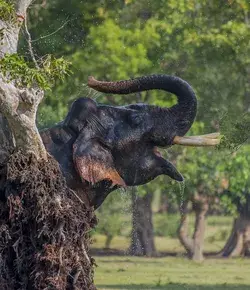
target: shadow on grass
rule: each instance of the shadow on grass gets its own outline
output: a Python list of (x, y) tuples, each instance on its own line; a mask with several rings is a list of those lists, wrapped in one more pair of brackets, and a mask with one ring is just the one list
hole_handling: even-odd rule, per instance
[[(100, 256), (98, 257), (107, 256), (115, 256), (128, 257), (132, 257), (128, 252), (127, 250), (112, 249), (102, 248), (91, 248), (90, 251), (90, 255), (93, 256)], [(159, 251), (153, 255), (152, 258), (174, 257), (187, 257), (187, 254), (183, 252), (172, 252), (168, 251), (168, 252), (163, 251)], [(204, 255), (207, 258), (211, 258), (215, 259), (215, 258), (219, 259), (223, 258), (218, 256), (218, 252), (212, 251), (214, 252), (205, 252)]]
[[(139, 259), (141, 260), (134, 260), (127, 258), (129, 259), (123, 259), (119, 260), (121, 259), (109, 260), (103, 260), (100, 258), (99, 257), (98, 263), (105, 263), (109, 264), (109, 263), (113, 264), (111, 263), (124, 263), (128, 264), (126, 263), (136, 264), (140, 263), (141, 264), (162, 264), (166, 263), (165, 261), (155, 260), (154, 261), (153, 257), (151, 261), (150, 258), (147, 258), (147, 260)], [(188, 259), (187, 260), (188, 262)]]
[[(125, 256), (129, 257), (131, 256), (128, 252), (127, 250), (112, 249), (102, 248), (91, 248), (90, 250), (90, 254), (93, 256), (120, 256), (125, 257)], [(186, 254), (185, 253), (167, 252), (157, 252), (154, 256), (154, 258), (169, 257), (175, 257), (182, 256), (186, 256)]]
[(250, 285), (230, 284), (205, 285), (184, 284), (172, 283), (167, 283), (169, 284), (155, 285), (156, 286), (144, 284), (131, 285), (106, 285), (98, 284), (96, 285), (98, 290), (107, 289), (132, 290), (164, 290), (162, 289), (171, 290), (248, 290), (250, 289)]

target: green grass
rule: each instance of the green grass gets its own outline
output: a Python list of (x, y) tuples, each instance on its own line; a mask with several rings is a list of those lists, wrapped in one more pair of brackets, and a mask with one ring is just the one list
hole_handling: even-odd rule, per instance
[[(250, 290), (250, 259), (207, 259), (202, 263), (195, 263), (180, 256), (185, 252), (177, 238), (172, 236), (165, 231), (166, 235), (155, 237), (155, 241), (156, 247), (159, 252), (170, 252), (179, 254), (178, 257), (154, 258), (124, 257), (117, 257), (113, 256), (107, 257), (95, 257), (98, 266), (95, 272), (95, 284), (99, 290), (151, 290), (183, 290)], [(230, 233), (233, 217), (213, 216), (208, 216), (205, 240), (205, 252), (217, 252), (223, 247)], [(110, 245), (112, 249), (126, 250), (129, 246), (130, 240), (129, 235), (115, 237)], [(96, 233), (93, 238), (94, 240), (92, 247), (99, 248), (104, 248), (105, 236)], [(170, 222), (173, 227), (178, 225), (178, 215), (173, 215)], [(157, 223), (157, 218), (162, 219), (162, 217), (155, 217), (155, 226), (164, 228), (164, 224)], [(190, 228), (194, 223), (194, 216), (190, 215)], [(129, 232), (125, 227), (122, 231)]]
[(145, 289), (160, 290), (166, 289), (167, 290), (219, 290), (223, 289), (234, 290), (250, 290), (250, 260), (234, 259), (229, 260), (223, 259), (217, 260), (209, 259), (201, 263), (195, 263), (183, 258), (150, 258), (128, 257), (95, 257), (98, 266), (95, 275), (95, 284), (98, 290), (106, 290), (110, 289), (115, 290), (141, 290)]

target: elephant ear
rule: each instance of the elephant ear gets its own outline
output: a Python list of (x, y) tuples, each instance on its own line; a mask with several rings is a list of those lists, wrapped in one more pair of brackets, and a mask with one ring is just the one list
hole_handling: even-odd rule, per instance
[(81, 133), (74, 143), (73, 148), (73, 158), (76, 169), (81, 178), (82, 179), (87, 181), (92, 184), (96, 183), (103, 180), (109, 180), (112, 182), (112, 186), (118, 185), (119, 186), (126, 186), (125, 182), (118, 173), (115, 168), (111, 152), (108, 149), (104, 148), (100, 141), (96, 138), (92, 138), (85, 133)]

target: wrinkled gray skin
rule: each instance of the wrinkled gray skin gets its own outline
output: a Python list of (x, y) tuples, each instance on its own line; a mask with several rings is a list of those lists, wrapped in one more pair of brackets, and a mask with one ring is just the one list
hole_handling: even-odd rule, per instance
[(195, 94), (188, 83), (176, 77), (164, 75), (153, 75), (126, 81), (114, 82), (100, 82), (90, 79), (89, 86), (101, 92), (119, 94), (126, 94), (148, 90), (159, 89), (167, 91), (176, 95), (179, 103), (170, 108), (162, 108), (145, 104), (137, 104), (117, 107), (101, 105), (88, 98), (80, 98), (73, 103), (69, 112), (64, 121), (51, 128), (42, 131), (41, 135), (47, 150), (59, 162), (69, 187), (76, 191), (83, 200), (96, 208), (100, 206), (110, 192), (121, 187), (145, 184), (163, 173), (178, 181), (182, 181), (183, 177), (171, 163), (163, 158), (157, 150), (157, 146), (164, 147), (171, 145), (175, 136), (183, 136), (190, 128), (195, 118), (197, 105)]

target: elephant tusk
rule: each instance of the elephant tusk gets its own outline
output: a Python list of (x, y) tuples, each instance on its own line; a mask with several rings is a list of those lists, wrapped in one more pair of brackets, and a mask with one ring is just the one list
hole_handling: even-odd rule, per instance
[(185, 137), (175, 136), (173, 142), (173, 144), (179, 145), (192, 146), (215, 146), (219, 144), (220, 142), (220, 134), (218, 133), (213, 133), (209, 134), (196, 136), (189, 136)]
[(216, 139), (220, 137), (220, 133), (216, 132), (214, 133), (207, 134), (203, 135), (191, 136), (185, 136), (185, 138), (191, 138), (191, 139), (195, 138), (199, 138), (212, 139)]

